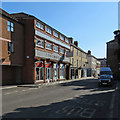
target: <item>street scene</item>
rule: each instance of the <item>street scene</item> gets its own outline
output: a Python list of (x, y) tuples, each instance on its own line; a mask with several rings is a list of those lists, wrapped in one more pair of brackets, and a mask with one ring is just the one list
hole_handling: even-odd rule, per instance
[(18, 0), (18, 2), (2, 2), (2, 6), (0, 9), (0, 57), (0, 90), (1, 94), (0, 101), (1, 101), (0, 116), (2, 120), (17, 119), (21, 120), (44, 119), (55, 119), (97, 119), (120, 120), (120, 2), (68, 2), (23, 2)]
[(118, 97), (117, 95), (116, 90), (116, 83), (115, 81), (112, 87), (107, 87), (107, 86), (98, 88), (97, 83), (97, 79), (87, 79), (85, 80), (79, 80), (67, 82), (51, 85), (46, 86), (42, 86), (39, 88), (24, 87), (20, 87), (8, 89), (3, 90), (3, 118), (116, 118), (120, 117), (118, 113), (119, 112), (117, 107), (119, 107), (117, 102), (116, 104), (116, 98), (119, 97), (120, 99), (120, 92)]

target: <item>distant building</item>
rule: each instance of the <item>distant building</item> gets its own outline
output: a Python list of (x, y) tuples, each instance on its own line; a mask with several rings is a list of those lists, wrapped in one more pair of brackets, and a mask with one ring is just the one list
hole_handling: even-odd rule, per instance
[(70, 52), (67, 53), (67, 57), (70, 57), (71, 67), (70, 65), (71, 73), (71, 79), (76, 79), (80, 78), (87, 77), (87, 62), (88, 64), (87, 59), (87, 53), (83, 51), (83, 50), (78, 47), (78, 42), (76, 41), (75, 40), (73, 44), (73, 39), (71, 38), (70, 48)]
[(100, 71), (101, 62), (98, 60), (97, 59), (95, 56), (91, 55), (91, 51), (89, 50), (87, 54), (88, 66), (87, 72), (87, 76), (90, 77), (96, 76), (97, 77)]
[(107, 62), (106, 64), (107, 60), (106, 58), (97, 58), (98, 61), (100, 61), (101, 65), (100, 67), (107, 67)]

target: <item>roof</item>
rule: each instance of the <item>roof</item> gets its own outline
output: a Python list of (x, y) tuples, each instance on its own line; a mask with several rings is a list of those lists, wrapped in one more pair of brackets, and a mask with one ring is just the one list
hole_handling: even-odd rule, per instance
[(77, 49), (85, 53), (86, 55), (87, 53), (80, 48), (75, 45), (72, 43), (70, 43), (70, 46), (73, 46)]
[(109, 44), (107, 43), (115, 42), (115, 40), (111, 40), (111, 41), (105, 43)]
[(25, 15), (23, 16), (26, 17), (30, 17), (35, 19), (45, 25), (49, 27), (59, 33), (67, 38), (70, 38), (68, 37), (62, 33), (52, 27), (39, 19), (36, 17), (32, 15), (22, 12), (18, 13), (14, 13), (10, 15), (15, 16), (17, 17), (15, 18), (19, 18), (24, 17), (22, 16), (20, 17), (20, 15)]

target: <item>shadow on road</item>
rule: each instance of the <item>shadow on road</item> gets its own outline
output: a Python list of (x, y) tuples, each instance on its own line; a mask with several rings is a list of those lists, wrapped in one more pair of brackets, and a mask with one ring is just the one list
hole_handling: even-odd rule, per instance
[[(99, 88), (96, 86), (93, 90), (93, 88), (90, 84), (90, 82), (88, 83), (87, 84), (88, 80), (84, 81), (80, 81), (82, 82), (76, 81), (68, 83), (62, 83), (61, 86), (82, 86), (84, 87), (80, 89), (74, 89), (77, 90), (81, 90), (91, 89), (91, 92), (85, 95), (81, 95), (78, 97), (74, 97), (70, 99), (70, 98), (66, 100), (61, 101), (57, 101), (51, 104), (47, 105), (36, 106), (30, 107), (23, 107), (15, 109), (13, 112), (7, 113), (3, 115), (3, 117), (4, 119), (9, 118), (46, 118), (108, 118), (110, 113), (110, 107), (112, 95), (114, 92), (115, 91), (108, 87), (100, 88)], [(94, 81), (91, 81), (92, 85), (93, 84), (92, 82)], [(96, 84), (96, 83), (97, 82), (93, 83)]]
[(74, 81), (66, 83), (61, 83), (60, 85), (65, 87), (68, 86), (78, 86), (78, 88), (74, 88), (73, 90), (90, 90), (91, 92), (94, 91), (101, 91), (110, 90), (115, 88), (116, 83), (114, 80), (112, 87), (110, 86), (104, 86), (98, 87), (98, 79), (85, 79), (87, 80), (82, 80)]

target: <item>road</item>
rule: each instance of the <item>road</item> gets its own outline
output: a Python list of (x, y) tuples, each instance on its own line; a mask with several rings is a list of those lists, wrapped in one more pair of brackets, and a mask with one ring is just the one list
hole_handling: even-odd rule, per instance
[(113, 116), (114, 111), (113, 111), (115, 95), (115, 90), (116, 84), (115, 84), (111, 87), (106, 86), (100, 87), (98, 87), (97, 83), (97, 79), (89, 79), (85, 80), (80, 80), (64, 83), (49, 86), (45, 86), (40, 88), (27, 88), (19, 87), (11, 89), (5, 90), (3, 90), (2, 100), (3, 102), (3, 118), (112, 118)]

